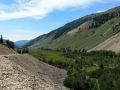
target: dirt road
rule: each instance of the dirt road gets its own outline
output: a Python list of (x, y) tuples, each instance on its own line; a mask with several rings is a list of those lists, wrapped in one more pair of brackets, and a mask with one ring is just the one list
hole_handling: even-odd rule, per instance
[(16, 56), (21, 54), (9, 54), (7, 55), (0, 55), (0, 56), (4, 57), (5, 56)]

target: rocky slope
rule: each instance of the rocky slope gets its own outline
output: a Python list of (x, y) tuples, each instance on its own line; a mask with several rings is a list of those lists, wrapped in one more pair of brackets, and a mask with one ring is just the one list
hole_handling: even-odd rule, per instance
[[(19, 65), (26, 70), (31, 73), (35, 76), (42, 79), (46, 82), (50, 84), (52, 84), (50, 85), (56, 89), (54, 90), (61, 90), (62, 87), (63, 88), (64, 88), (63, 84), (62, 84), (64, 80), (67, 75), (67, 72), (65, 71), (52, 66), (37, 60), (31, 56), (27, 54), (23, 54), (25, 55), (10, 56), (8, 56), (8, 58), (11, 62), (12, 61), (18, 65)], [(62, 89), (62, 90), (66, 90), (64, 89)]]
[[(64, 70), (59, 69), (55, 67), (49, 65), (38, 60), (37, 60), (31, 56), (27, 54), (18, 54), (14, 51), (4, 46), (0, 45), (0, 52), (3, 55), (0, 55), (0, 90), (69, 90), (63, 86), (63, 82), (65, 78), (66, 76), (67, 78), (67, 72)], [(8, 53), (7, 51), (1, 52), (1, 51), (4, 47), (5, 50), (8, 50)]]
[(120, 33), (117, 34), (106, 40), (102, 43), (95, 47), (89, 50), (88, 51), (88, 52), (98, 50), (111, 50), (117, 53), (119, 53), (120, 51)]
[(17, 52), (16, 52), (12, 49), (11, 49), (6, 46), (0, 44), (0, 55), (1, 55), (5, 54), (3, 55), (11, 54), (17, 54)]
[(54, 86), (53, 88), (51, 84), (50, 86), (50, 83), (45, 82), (42, 78), (40, 80), (38, 77), (34, 76), (34, 74), (29, 73), (29, 72), (20, 66), (15, 64), (16, 63), (12, 62), (6, 58), (4, 57), (0, 57), (0, 64), (1, 62), (0, 69), (0, 86), (1, 90), (43, 90), (41, 89), (50, 90), (54, 90)]

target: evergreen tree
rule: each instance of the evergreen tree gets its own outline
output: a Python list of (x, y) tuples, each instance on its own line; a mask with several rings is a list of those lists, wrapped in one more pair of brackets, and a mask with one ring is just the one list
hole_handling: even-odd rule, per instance
[(8, 47), (14, 49), (14, 42), (10, 41), (11, 40), (6, 40), (6, 43)]
[(104, 69), (104, 67), (102, 63), (101, 63), (99, 67), (102, 69)]
[(3, 38), (1, 34), (0, 43), (4, 44), (3, 43)]

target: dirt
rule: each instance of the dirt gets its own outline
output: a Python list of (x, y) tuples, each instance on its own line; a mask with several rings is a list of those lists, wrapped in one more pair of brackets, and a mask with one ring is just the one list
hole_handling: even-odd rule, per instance
[(44, 80), (37, 77), (33, 74), (29, 72), (22, 67), (16, 64), (5, 57), (1, 57), (0, 55), (0, 64), (1, 62), (0, 67), (0, 90), (54, 90), (54, 87), (51, 86), (49, 82), (48, 83), (44, 81)]
[(67, 33), (69, 35), (73, 35), (86, 25), (88, 23), (83, 23), (83, 24), (72, 30)]
[(0, 55), (1, 55), (5, 54), (3, 55), (11, 54), (17, 54), (17, 52), (12, 49), (8, 48), (8, 47), (1, 44), (0, 45)]
[(11, 62), (12, 61), (18, 65), (19, 65), (26, 70), (33, 74), (39, 78), (41, 78), (48, 82), (50, 82), (50, 83), (55, 89), (56, 90), (65, 90), (67, 89), (63, 86), (63, 82), (65, 78), (66, 76), (67, 78), (67, 72), (64, 70), (62, 70), (58, 68), (52, 66), (48, 64), (42, 62), (38, 60), (37, 60), (31, 56), (27, 54), (21, 54), (23, 55), (12, 56), (8, 56), (8, 58)]
[(117, 34), (106, 40), (102, 43), (95, 47), (89, 50), (88, 51), (88, 52), (98, 50), (111, 50), (117, 52), (115, 53), (119, 53), (120, 51), (120, 33)]
[(66, 76), (67, 78), (67, 73), (66, 71), (55, 67), (47, 64), (38, 60), (31, 56), (27, 54), (18, 54), (13, 50), (6, 47), (7, 46), (0, 45), (0, 90), (68, 90), (67, 88), (63, 86), (63, 82), (65, 78)]

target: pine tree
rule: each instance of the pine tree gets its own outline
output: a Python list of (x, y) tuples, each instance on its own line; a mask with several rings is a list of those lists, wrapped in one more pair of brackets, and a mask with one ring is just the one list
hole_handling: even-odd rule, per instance
[(104, 67), (102, 63), (101, 63), (99, 67), (102, 69), (104, 69)]
[(6, 43), (8, 47), (14, 49), (14, 42), (10, 41), (11, 40), (6, 40)]
[(4, 44), (3, 43), (3, 38), (1, 34), (0, 43)]

